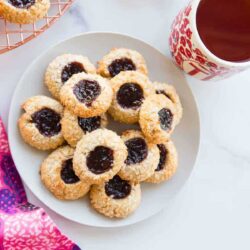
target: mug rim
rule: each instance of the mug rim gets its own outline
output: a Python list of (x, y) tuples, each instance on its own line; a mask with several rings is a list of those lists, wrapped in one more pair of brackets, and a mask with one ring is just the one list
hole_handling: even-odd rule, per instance
[(199, 5), (202, 0), (193, 0), (192, 2), (193, 10), (194, 8), (193, 13), (191, 17), (192, 21), (191, 23), (192, 23), (194, 29), (193, 30), (195, 36), (199, 44), (209, 57), (210, 57), (215, 61), (219, 62), (221, 64), (228, 65), (226, 66), (233, 67), (249, 67), (250, 65), (250, 59), (249, 61), (241, 62), (233, 62), (222, 59), (211, 52), (206, 46), (202, 40), (199, 34), (197, 26), (197, 20), (196, 18), (197, 14), (197, 10)]

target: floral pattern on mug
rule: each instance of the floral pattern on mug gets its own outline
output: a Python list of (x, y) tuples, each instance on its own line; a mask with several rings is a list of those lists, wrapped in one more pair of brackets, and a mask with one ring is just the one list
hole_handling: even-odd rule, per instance
[(198, 45), (199, 43), (194, 35), (193, 28), (191, 24), (192, 20), (192, 14), (195, 15), (195, 14), (192, 8), (193, 0), (185, 9), (181, 11), (175, 19), (172, 25), (171, 29), (171, 33), (169, 39), (169, 44), (171, 53), (174, 60), (178, 67), (179, 67), (183, 70), (190, 75), (195, 77), (201, 80), (217, 80), (226, 78), (237, 72), (244, 70), (245, 68), (232, 67), (228, 66), (221, 65), (208, 57), (202, 50)]

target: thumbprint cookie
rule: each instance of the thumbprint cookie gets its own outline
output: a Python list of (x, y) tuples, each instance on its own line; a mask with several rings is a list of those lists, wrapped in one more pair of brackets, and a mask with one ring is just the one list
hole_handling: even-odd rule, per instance
[(88, 58), (80, 55), (66, 54), (57, 57), (50, 63), (46, 71), (45, 76), (45, 84), (48, 88), (51, 93), (56, 99), (60, 99), (60, 90), (63, 85), (74, 75), (82, 72), (95, 74), (96, 72), (95, 66), (90, 62)]
[(154, 183), (158, 183), (169, 180), (175, 173), (177, 168), (178, 161), (177, 152), (173, 142), (170, 140), (162, 144), (158, 144), (157, 146), (159, 150), (160, 154), (160, 160), (159, 160), (157, 168), (155, 170), (154, 174), (147, 179), (146, 178), (146, 182)]
[(106, 77), (111, 78), (119, 74), (120, 72), (125, 71), (137, 71), (143, 74), (147, 75), (148, 73), (147, 67), (144, 59), (142, 55), (136, 51), (124, 48), (114, 48), (106, 55), (104, 57), (101, 61), (98, 62), (98, 73), (103, 76)]
[(64, 141), (64, 139), (61, 130), (61, 119), (63, 115), (63, 108), (61, 104), (55, 100), (51, 98), (44, 96), (35, 96), (28, 99), (22, 106), (24, 110), (24, 114), (20, 117), (19, 122), (19, 126), (20, 132), (25, 142), (34, 147), (41, 150), (47, 150), (54, 149), (61, 145)]
[(130, 71), (122, 72), (115, 77), (111, 79), (111, 83), (114, 93), (112, 103), (109, 109), (110, 114), (115, 120), (129, 124), (137, 123), (139, 118), (139, 113), (141, 106), (145, 99), (147, 97), (154, 92), (154, 88), (148, 77), (138, 72)]
[(62, 146), (50, 154), (43, 162), (40, 169), (41, 179), (46, 187), (52, 194), (59, 199), (66, 200), (75, 200), (80, 198), (87, 194), (89, 190), (89, 185), (81, 181), (75, 173), (73, 169), (72, 158), (73, 160), (74, 149), (69, 146)]
[(84, 118), (76, 116), (69, 111), (70, 110), (64, 109), (64, 114), (62, 120), (62, 132), (65, 139), (72, 147), (75, 147), (78, 141), (87, 133), (89, 133), (97, 129), (106, 127), (108, 122), (106, 113), (99, 116), (90, 117), (88, 118)]
[(135, 184), (130, 181), (122, 179), (119, 175), (115, 175), (112, 179), (106, 182), (99, 185), (92, 185), (90, 193), (90, 200), (91, 204), (95, 210), (104, 215), (111, 218), (125, 218), (136, 210), (139, 205), (141, 201), (141, 191), (140, 184)]
[(128, 155), (126, 159), (123, 163), (119, 174), (123, 179), (129, 180), (135, 183), (141, 182), (150, 177), (154, 172), (157, 167), (160, 157), (159, 151), (156, 145), (148, 142), (143, 136), (140, 131), (132, 130), (127, 130), (122, 134), (122, 138), (127, 148)]
[(78, 116), (87, 118), (100, 115), (106, 112), (110, 106), (113, 94), (110, 82), (106, 79), (98, 75), (94, 74), (79, 73), (72, 76), (62, 87), (60, 93), (60, 99), (63, 105), (74, 114)]
[(127, 152), (126, 147), (124, 143), (120, 137), (114, 132), (106, 129), (98, 129), (94, 131), (85, 135), (78, 143), (74, 154), (73, 163), (74, 170), (81, 180), (91, 184), (99, 184), (104, 182), (108, 180), (118, 173), (121, 167), (127, 156)]
[(181, 119), (183, 114), (183, 110), (181, 102), (179, 97), (174, 87), (171, 85), (164, 83), (154, 82), (153, 84), (155, 88), (155, 93), (158, 94), (162, 94), (172, 101), (175, 106), (176, 110), (177, 120), (176, 122), (178, 125)]
[(158, 144), (167, 141), (170, 137), (171, 133), (173, 132), (177, 122), (177, 118), (176, 111), (174, 104), (167, 98), (163, 95), (158, 95), (154, 94), (156, 95), (152, 95), (145, 100), (141, 108), (140, 113), (139, 123), (143, 133), (147, 139), (153, 142)]
[(22, 24), (27, 24), (32, 23), (44, 17), (48, 11), (50, 7), (50, 0), (0, 0), (0, 16), (1, 16), (5, 19), (10, 22)]

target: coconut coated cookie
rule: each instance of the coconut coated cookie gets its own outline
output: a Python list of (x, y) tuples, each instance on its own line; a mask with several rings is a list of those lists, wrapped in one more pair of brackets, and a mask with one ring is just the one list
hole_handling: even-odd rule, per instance
[(133, 184), (132, 182), (122, 179), (119, 175), (115, 175), (112, 179), (106, 182), (99, 185), (92, 185), (90, 193), (90, 200), (91, 204), (95, 210), (104, 215), (111, 218), (124, 218), (134, 212), (139, 205), (141, 200), (141, 191), (140, 184)]
[(89, 133), (97, 129), (106, 127), (108, 122), (106, 113), (99, 116), (97, 116), (86, 118), (79, 117), (73, 114), (67, 109), (66, 110), (65, 108), (64, 113), (62, 120), (62, 133), (66, 141), (73, 147), (75, 147), (78, 141), (87, 133)]
[(80, 73), (72, 76), (62, 87), (60, 93), (60, 99), (63, 105), (74, 114), (78, 116), (87, 118), (100, 115), (106, 112), (110, 106), (113, 94), (112, 89), (108, 80), (98, 75), (92, 74)]
[(98, 129), (94, 131), (85, 135), (78, 143), (74, 154), (73, 163), (74, 169), (77, 175), (83, 181), (87, 182), (91, 184), (99, 184), (104, 182), (108, 180), (118, 173), (121, 167), (127, 156), (127, 152), (126, 147), (124, 143), (120, 137), (114, 132), (106, 129)]
[(157, 146), (159, 150), (160, 154), (160, 160), (159, 160), (157, 168), (155, 170), (154, 174), (147, 179), (146, 178), (146, 182), (155, 183), (160, 183), (164, 181), (169, 180), (175, 173), (177, 168), (178, 160), (177, 152), (173, 142), (170, 140), (162, 144), (158, 144)]
[(80, 198), (84, 196), (89, 190), (90, 186), (79, 179), (75, 174), (73, 169), (72, 160), (74, 152), (74, 149), (69, 146), (64, 146), (59, 148), (50, 154), (43, 162), (40, 169), (41, 179), (44, 184), (49, 191), (55, 195), (58, 199), (67, 200), (75, 200)]
[(157, 144), (166, 142), (169, 138), (175, 127), (177, 122), (177, 118), (176, 111), (174, 104), (167, 98), (163, 95), (158, 95), (154, 94), (156, 95), (152, 95), (145, 100), (141, 108), (140, 113), (139, 123), (143, 133), (148, 140)]
[(80, 55), (67, 54), (63, 54), (55, 58), (49, 65), (46, 71), (45, 76), (45, 83), (51, 93), (56, 99), (60, 99), (60, 90), (63, 85), (75, 74), (81, 73), (82, 72), (95, 74), (96, 72), (95, 66), (90, 62), (88, 58)]
[(160, 157), (159, 151), (156, 145), (148, 142), (143, 136), (140, 131), (132, 130), (127, 130), (122, 134), (122, 138), (127, 148), (128, 154), (127, 158), (122, 165), (119, 175), (123, 178), (131, 181), (135, 183), (138, 183), (150, 177), (154, 172), (157, 167)]
[(147, 67), (144, 59), (142, 55), (136, 51), (124, 48), (114, 48), (106, 55), (104, 57), (101, 61), (98, 62), (98, 73), (103, 76), (106, 77), (111, 78), (117, 75), (122, 71), (137, 71), (143, 74), (147, 75), (148, 71), (147, 72)]
[(174, 87), (171, 85), (164, 83), (154, 82), (153, 84), (155, 88), (155, 93), (158, 94), (162, 94), (166, 96), (166, 97), (172, 101), (175, 106), (176, 110), (177, 120), (177, 124), (179, 123), (181, 119), (183, 114), (183, 110), (180, 99)]
[(1, 16), (5, 19), (10, 22), (22, 24), (27, 24), (32, 23), (44, 17), (48, 11), (50, 7), (50, 0), (0, 0), (0, 16)]
[(28, 99), (22, 106), (24, 110), (24, 114), (20, 117), (19, 122), (19, 126), (20, 132), (25, 142), (34, 147), (41, 150), (47, 150), (54, 149), (61, 145), (64, 141), (61, 130), (61, 119), (63, 115), (63, 108), (61, 104), (55, 100), (51, 98), (44, 96), (35, 96)]
[(139, 113), (141, 106), (145, 99), (147, 97), (154, 92), (154, 88), (148, 77), (138, 72), (134, 71), (125, 71), (127, 72), (122, 72), (118, 75), (111, 79), (111, 83), (114, 93), (112, 103), (110, 109), (109, 107), (109, 112), (114, 119), (120, 122), (124, 122), (125, 123), (130, 124), (138, 122), (139, 117)]

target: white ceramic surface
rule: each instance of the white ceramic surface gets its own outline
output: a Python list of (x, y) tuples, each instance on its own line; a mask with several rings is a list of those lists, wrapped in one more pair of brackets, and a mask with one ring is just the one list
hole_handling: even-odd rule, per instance
[[(26, 184), (38, 198), (54, 211), (69, 219), (82, 224), (100, 227), (117, 227), (132, 224), (148, 218), (170, 204), (171, 200), (184, 184), (193, 169), (198, 151), (200, 131), (198, 111), (192, 93), (185, 80), (169, 59), (164, 56), (158, 51), (149, 45), (139, 40), (123, 35), (108, 33), (90, 33), (81, 35), (65, 41), (48, 50), (35, 60), (26, 71), (18, 84), (13, 97), (9, 117), (9, 137), (10, 145), (14, 160), (21, 176)], [(63, 53), (76, 53), (88, 56), (92, 62), (95, 62), (108, 52), (112, 47), (126, 47), (140, 51), (146, 59), (150, 74), (151, 80), (165, 81), (174, 85), (180, 95), (184, 109), (184, 116), (182, 121), (176, 130), (173, 137), (179, 153), (179, 168), (177, 173), (171, 181), (160, 185), (143, 184), (143, 196), (142, 203), (138, 210), (128, 218), (121, 220), (114, 220), (108, 219), (96, 213), (90, 206), (87, 198), (78, 201), (70, 202), (60, 201), (56, 199), (45, 189), (40, 181), (38, 172), (40, 164), (47, 154), (36, 150), (30, 147), (23, 142), (19, 134), (17, 126), (17, 120), (21, 113), (20, 104), (31, 96), (39, 94), (50, 95), (43, 84), (43, 79), (44, 71), (49, 62), (56, 56)]]

